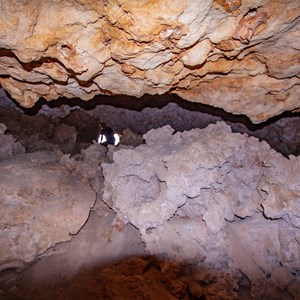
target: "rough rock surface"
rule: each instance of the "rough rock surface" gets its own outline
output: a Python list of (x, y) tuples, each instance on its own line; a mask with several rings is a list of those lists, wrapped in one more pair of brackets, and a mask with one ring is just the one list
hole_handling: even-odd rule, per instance
[(56, 244), (70, 240), (72, 235), (76, 234), (85, 223), (88, 218), (90, 209), (96, 201), (96, 193), (90, 186), (89, 181), (83, 182), (82, 177), (63, 166), (54, 153), (44, 151), (18, 155), (0, 162), (0, 233), (0, 270), (11, 268), (22, 268), (24, 263), (33, 261), (37, 257)]
[(119, 219), (123, 222), (132, 224), (139, 229), (149, 253), (193, 264), (205, 269), (219, 270), (229, 275), (233, 287), (243, 277), (250, 281), (252, 299), (282, 299), (281, 290), (286, 290), (296, 299), (300, 289), (296, 287), (299, 282), (300, 256), (300, 178), (299, 174), (300, 158), (292, 156), (286, 158), (272, 150), (266, 142), (260, 142), (255, 138), (231, 132), (230, 127), (220, 122), (206, 128), (177, 133), (169, 126), (150, 131), (144, 136), (146, 144), (130, 149), (123, 149), (113, 153), (113, 164), (102, 164), (105, 183), (103, 198), (106, 203), (117, 212)]
[(139, 1), (109, 0), (100, 2), (77, 0), (68, 1), (48, 0), (10, 1), (0, 0), (0, 8), (0, 85), (25, 107), (32, 107), (41, 96), (50, 101), (63, 96), (70, 98), (92, 99), (96, 94), (124, 94), (140, 97), (145, 94), (157, 94), (174, 93), (190, 101), (203, 103), (222, 108), (229, 112), (248, 115), (253, 122), (261, 122), (284, 111), (299, 109), (300, 80), (299, 47), (300, 2), (296, 0), (257, 0), (253, 1), (205, 0), (186, 1), (178, 0), (147, 0)]
[[(154, 299), (158, 290), (167, 299), (250, 299), (250, 291), (253, 299), (282, 299), (295, 300), (299, 298), (299, 158), (292, 156), (285, 158), (254, 138), (232, 132), (223, 122), (206, 128), (174, 133), (170, 126), (151, 131), (144, 136), (146, 143), (135, 148), (130, 144), (139, 145), (143, 139), (128, 130), (124, 132), (125, 143), (118, 147), (104, 147), (95, 143), (75, 155), (65, 154), (58, 150), (65, 145), (63, 137), (72, 126), (76, 127), (77, 136), (81, 135), (79, 129), (85, 123), (75, 124), (79, 120), (90, 120), (78, 109), (61, 119), (22, 115), (13, 118), (8, 111), (1, 110), (0, 119), (8, 125), (0, 127), (0, 133), (15, 132), (22, 137), (22, 132), (32, 132), (31, 124), (41, 125), (46, 134), (50, 123), (54, 132), (63, 127), (61, 138), (55, 141), (52, 135), (44, 134), (45, 142), (54, 145), (55, 154), (48, 152), (36, 152), (14, 156), (0, 162), (0, 188), (5, 194), (9, 185), (10, 202), (4, 202), (1, 219), (8, 218), (7, 209), (12, 209), (12, 218), (18, 221), (21, 214), (24, 218), (19, 226), (26, 222), (31, 223), (18, 236), (12, 237), (12, 241), (18, 242), (24, 255), (21, 259), (11, 258), (10, 263), (4, 262), (0, 269), (0, 299), (64, 299), (68, 298), (91, 299), (120, 297)], [(84, 192), (88, 189), (94, 198), (93, 208), (89, 203), (82, 204), (85, 212), (91, 208), (87, 218), (82, 218), (79, 233), (69, 235), (70, 231), (59, 216), (74, 216), (79, 211), (70, 209), (70, 196), (86, 201), (77, 189)], [(108, 263), (133, 255), (144, 253), (144, 247), (158, 259), (133, 258), (102, 269)], [(144, 220), (130, 217), (138, 205), (144, 218), (153, 217), (155, 224), (139, 226)], [(55, 195), (43, 193), (43, 206), (37, 206), (41, 201), (36, 201), (27, 206), (29, 200), (41, 200), (40, 183), (50, 177), (45, 189), (50, 189)], [(62, 228), (70, 240), (62, 243), (54, 240), (52, 233), (57, 230), (56, 224)], [(117, 213), (109, 209), (102, 200), (103, 179), (99, 162), (111, 162), (113, 165), (103, 165), (106, 184), (104, 198)], [(44, 237), (40, 237), (41, 229), (49, 231), (53, 242), (45, 246), (51, 248), (39, 252), (45, 241)], [(148, 112), (153, 118), (150, 123), (154, 125), (162, 113), (167, 120), (170, 107), (155, 114)], [(289, 131), (293, 124), (280, 120), (280, 129)], [(58, 183), (69, 189), (67, 196), (62, 188), (59, 193), (54, 182), (55, 176)], [(14, 228), (1, 226), (1, 251), (3, 236)], [(175, 204), (175, 212), (167, 211), (172, 216), (168, 219), (160, 216)], [(129, 212), (129, 224), (117, 206)], [(108, 198), (110, 192), (116, 192), (116, 205)], [(182, 125), (197, 118), (196, 111), (187, 122), (182, 116)], [(112, 171), (117, 171), (121, 177), (109, 179)], [(18, 121), (16, 131), (12, 125), (12, 118)], [(130, 116), (130, 112), (123, 111), (122, 119)], [(14, 170), (7, 168), (2, 172), (3, 165), (14, 166)], [(26, 242), (18, 238), (30, 234)], [(13, 245), (11, 253), (18, 250), (18, 245)], [(14, 175), (15, 181), (3, 180)], [(178, 112), (178, 108), (171, 106), (171, 112)], [(120, 161), (126, 170), (119, 171)], [(36, 249), (28, 249), (37, 241)], [(12, 199), (19, 200), (12, 208)], [(3, 146), (12, 142), (5, 139)], [(51, 214), (46, 212), (47, 208), (52, 209)], [(74, 181), (75, 187), (67, 184)], [(162, 199), (162, 205), (155, 203)], [(59, 204), (55, 199), (60, 196)], [(294, 128), (293, 135), (298, 133)], [(59, 211), (53, 211), (55, 206)]]
[(24, 147), (17, 141), (15, 137), (10, 134), (6, 134), (7, 128), (8, 127), (4, 124), (0, 123), (0, 161), (4, 159), (6, 159), (17, 154), (24, 153), (25, 151)]

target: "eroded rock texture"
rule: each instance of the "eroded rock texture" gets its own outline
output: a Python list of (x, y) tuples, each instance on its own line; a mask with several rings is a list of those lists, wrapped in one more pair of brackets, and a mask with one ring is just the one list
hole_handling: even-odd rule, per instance
[(300, 89), (299, 70), (299, 26), (300, 4), (298, 0), (283, 1), (279, 0), (247, 1), (209, 0), (185, 1), (179, 0), (127, 1), (121, 0), (93, 1), (83, 0), (61, 1), (40, 1), (36, 0), (20, 1), (1, 1), (0, 20), (0, 85), (25, 107), (32, 107), (41, 96), (50, 101), (64, 95), (69, 98), (78, 97), (85, 100), (91, 99), (98, 94), (125, 94), (139, 97), (145, 94), (155, 94), (174, 93), (190, 101), (199, 102), (223, 108), (229, 112), (248, 115), (253, 122), (261, 122), (284, 111), (298, 109)]
[(6, 159), (17, 154), (24, 153), (25, 151), (24, 147), (18, 142), (14, 136), (10, 134), (6, 134), (7, 128), (6, 124), (0, 123), (0, 145), (1, 143), (0, 152), (0, 161), (4, 159)]
[[(270, 299), (276, 296), (281, 297), (280, 290), (286, 289), (296, 299), (299, 294), (300, 242), (300, 178), (299, 174), (300, 162), (298, 157), (291, 156), (287, 159), (271, 149), (267, 143), (261, 142), (255, 138), (231, 132), (230, 127), (221, 122), (206, 128), (177, 133), (169, 126), (150, 131), (144, 136), (146, 144), (130, 149), (124, 149), (114, 152), (112, 164), (102, 164), (105, 183), (103, 200), (117, 212), (119, 220), (125, 223), (130, 223), (139, 229), (149, 253), (193, 264), (206, 270), (212, 269), (228, 275), (232, 284), (232, 291), (241, 278), (247, 278), (253, 299)], [(223, 299), (233, 299), (230, 293)]]
[(90, 187), (88, 183), (88, 175), (85, 183), (80, 176), (71, 173), (72, 167), (66, 157), (62, 157), (60, 164), (56, 155), (50, 152), (43, 151), (26, 154), (21, 154), (0, 162), (0, 241), (0, 271), (9, 268), (22, 268), (23, 263), (30, 262), (50, 248), (61, 242), (69, 241), (72, 235), (77, 233), (88, 219), (89, 213), (96, 200), (96, 193)]

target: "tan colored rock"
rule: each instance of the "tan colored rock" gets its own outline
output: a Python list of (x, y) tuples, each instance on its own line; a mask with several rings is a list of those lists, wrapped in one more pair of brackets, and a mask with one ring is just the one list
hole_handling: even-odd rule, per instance
[(241, 6), (242, 2), (241, 0), (216, 0), (216, 2), (225, 8), (227, 12), (233, 12), (235, 11)]
[(206, 60), (208, 55), (212, 48), (210, 41), (207, 39), (197, 44), (197, 45), (190, 49), (186, 51), (185, 55), (181, 59), (183, 63), (187, 66), (195, 66), (203, 64)]
[(268, 18), (268, 17), (267, 13), (261, 10), (258, 11), (254, 10), (256, 11), (251, 11), (244, 16), (239, 22), (237, 27), (236, 32), (232, 37), (239, 40), (243, 43), (249, 43), (251, 39), (255, 33), (256, 29), (262, 24), (267, 22)]
[[(32, 107), (42, 97), (50, 101), (63, 96), (69, 98), (77, 97), (88, 101), (98, 94), (124, 94), (140, 97), (146, 94), (163, 94), (172, 92), (187, 100), (215, 106), (235, 114), (245, 114), (254, 122), (259, 123), (286, 110), (299, 110), (299, 25), (300, 5), (298, 0), (281, 1), (277, 0), (231, 0), (219, 0), (175, 1), (171, 0), (135, 1), (113, 0), (95, 2), (87, 0), (55, 1), (46, 0), (10, 1), (0, 0), (0, 84), (6, 90), (24, 107)], [(243, 67), (249, 62), (249, 57), (256, 62), (256, 72)], [(219, 70), (225, 63), (226, 71)]]

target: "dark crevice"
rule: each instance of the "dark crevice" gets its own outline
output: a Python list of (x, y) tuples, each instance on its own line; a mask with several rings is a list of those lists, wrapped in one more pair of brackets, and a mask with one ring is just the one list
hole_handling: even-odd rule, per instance
[[(24, 129), (29, 126), (28, 131), (31, 135), (38, 134), (42, 136), (53, 137), (55, 127), (59, 124), (64, 124), (75, 127), (77, 132), (77, 143), (90, 143), (97, 138), (100, 122), (104, 121), (118, 132), (128, 129), (137, 134), (143, 134), (153, 128), (169, 125), (173, 128), (175, 132), (189, 130), (196, 128), (203, 128), (212, 123), (223, 120), (230, 126), (233, 132), (244, 133), (256, 137), (260, 140), (264, 140), (276, 151), (287, 157), (291, 154), (300, 155), (300, 138), (297, 133), (297, 129), (300, 125), (300, 113), (285, 112), (260, 124), (253, 124), (245, 115), (236, 115), (228, 113), (222, 109), (183, 100), (177, 95), (171, 94), (158, 96), (145, 95), (139, 99), (131, 96), (109, 96), (105, 95), (97, 96), (92, 101), (85, 101), (78, 99), (61, 98), (55, 101), (48, 101), (42, 99), (32, 108), (24, 108), (11, 98), (6, 100), (10, 102), (10, 107), (20, 122), (25, 121), (24, 128), (19, 124), (16, 129), (12, 128), (11, 120), (5, 112), (5, 103), (1, 105), (0, 122), (7, 124), (9, 132), (19, 138)], [(49, 118), (40, 112), (46, 110), (52, 110), (73, 110), (65, 117)], [(50, 124), (43, 133), (41, 128), (46, 126), (46, 123)], [(20, 118), (16, 115), (20, 113)]]
[(10, 97), (10, 98), (18, 108), (28, 115), (35, 116), (40, 110), (45, 103), (50, 108), (60, 107), (62, 105), (67, 105), (71, 107), (78, 106), (87, 111), (95, 109), (98, 105), (109, 105), (117, 108), (121, 108), (136, 111), (141, 111), (145, 108), (156, 108), (160, 109), (170, 103), (175, 103), (180, 107), (186, 110), (190, 111), (203, 113), (220, 118), (225, 121), (228, 121), (232, 123), (240, 123), (246, 126), (250, 131), (256, 131), (274, 123), (283, 118), (300, 117), (300, 112), (294, 112), (287, 111), (271, 118), (264, 122), (257, 124), (253, 124), (247, 116), (243, 115), (235, 115), (227, 112), (220, 108), (213, 107), (209, 105), (187, 101), (174, 94), (168, 95), (170, 94), (155, 96), (146, 94), (140, 98), (137, 98), (132, 96), (116, 95), (118, 96), (101, 95), (95, 96), (93, 100), (89, 101), (85, 101), (78, 98), (70, 99), (62, 97), (54, 101), (49, 102), (43, 98), (36, 103), (34, 107), (30, 108), (23, 108), (20, 104)]

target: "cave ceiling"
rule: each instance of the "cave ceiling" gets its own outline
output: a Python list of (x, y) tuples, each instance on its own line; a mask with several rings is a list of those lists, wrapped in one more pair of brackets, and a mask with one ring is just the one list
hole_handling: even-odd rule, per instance
[(300, 0), (193, 0), (105, 0), (101, 1), (83, 0), (62, 1), (58, 0), (14, 0), (10, 1), (0, 0), (0, 85), (25, 108), (33, 107), (41, 97), (49, 101), (63, 97), (90, 100), (97, 95), (127, 95), (139, 98), (146, 94), (154, 95), (175, 94), (186, 100), (221, 108), (230, 113), (247, 115), (253, 123), (260, 123), (285, 111), (300, 111)]

